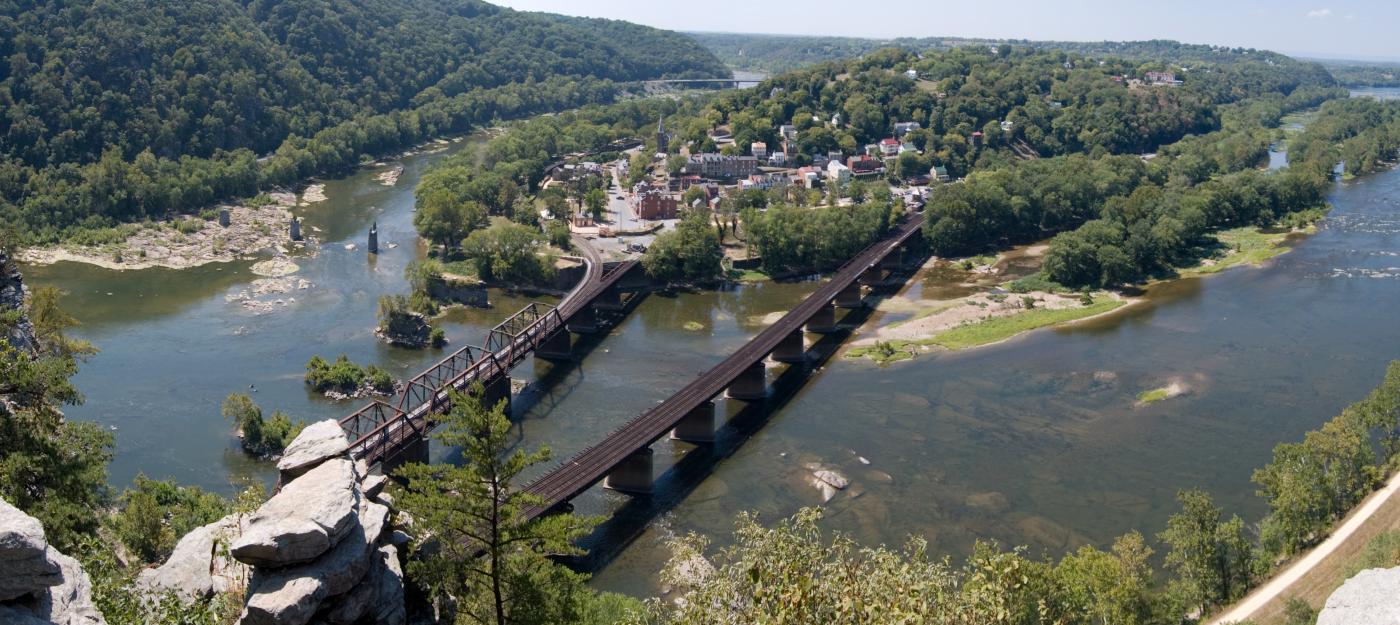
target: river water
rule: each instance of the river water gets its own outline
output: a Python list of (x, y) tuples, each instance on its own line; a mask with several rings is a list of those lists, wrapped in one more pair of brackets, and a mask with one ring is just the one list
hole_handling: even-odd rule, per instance
[[(1335, 209), (1318, 231), (1270, 265), (1155, 286), (1141, 305), (1072, 328), (1043, 331), (968, 353), (928, 355), (886, 367), (834, 358), (769, 415), (752, 437), (727, 436), (715, 463), (685, 444), (663, 440), (655, 445), (658, 475), (683, 457), (701, 468), (664, 474), (651, 506), (597, 487), (575, 502), (580, 513), (622, 513), (604, 531), (599, 588), (653, 594), (668, 537), (694, 530), (723, 542), (738, 511), (755, 510), (770, 520), (822, 502), (803, 465), (818, 462), (847, 474), (853, 485), (827, 502), (827, 526), (868, 542), (901, 543), (910, 533), (927, 537), (934, 552), (964, 555), (976, 539), (994, 539), (1054, 554), (1087, 543), (1104, 545), (1133, 527), (1154, 535), (1174, 508), (1178, 488), (1206, 487), (1226, 509), (1256, 520), (1264, 510), (1248, 478), (1277, 442), (1297, 439), (1375, 386), (1400, 343), (1393, 312), (1400, 303), (1400, 172), (1391, 171), (1337, 185), (1330, 197)], [(340, 354), (408, 376), (443, 354), (384, 347), (371, 336), (378, 295), (405, 291), (402, 268), (421, 251), (411, 240), (412, 187), (441, 153), (408, 157), (398, 186), (382, 187), (369, 171), (326, 184), (327, 201), (297, 210), (325, 241), (297, 275), (313, 285), (270, 313), (256, 314), (227, 299), (255, 279), (244, 262), (184, 270), (110, 271), (74, 264), (24, 268), (32, 284), (55, 284), (69, 293), (65, 306), (84, 324), (75, 333), (103, 349), (74, 378), (88, 402), (67, 412), (115, 429), (118, 444), (111, 482), (121, 488), (139, 472), (228, 492), (239, 479), (270, 479), (271, 467), (244, 459), (218, 406), (227, 393), (255, 389), (254, 401), (306, 420), (340, 416), (354, 407), (309, 394), (300, 382), (305, 362), (312, 354)], [(814, 287), (800, 281), (648, 297), (612, 332), (593, 341), (581, 364), (560, 366), (526, 362), (513, 375), (531, 383), (513, 404), (524, 446), (549, 445), (561, 460), (670, 394), (730, 352)], [(493, 292), (493, 309), (455, 312), (444, 325), (453, 343), (478, 342), (488, 328), (529, 300)], [(962, 276), (943, 270), (918, 274), (903, 294), (957, 294)], [(1176, 382), (1188, 389), (1184, 395), (1149, 406), (1136, 406), (1137, 393)], [(363, 251), (364, 234), (377, 219), (383, 242), (400, 244), (371, 260)]]

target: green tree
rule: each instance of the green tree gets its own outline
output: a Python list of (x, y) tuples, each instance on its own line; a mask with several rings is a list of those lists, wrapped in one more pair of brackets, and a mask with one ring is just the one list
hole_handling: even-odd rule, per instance
[(486, 222), (486, 211), (482, 205), (473, 201), (461, 201), (444, 189), (435, 189), (419, 199), (418, 207), (414, 215), (414, 225), (419, 234), (433, 243), (450, 250), (457, 247), (471, 232)]
[(576, 622), (591, 593), (584, 585), (585, 577), (553, 563), (551, 556), (579, 553), (572, 541), (588, 533), (597, 521), (565, 513), (526, 519), (525, 510), (542, 503), (538, 498), (514, 487), (521, 472), (550, 458), (546, 447), (530, 453), (514, 447), (510, 423), (502, 402), (487, 408), (479, 398), (484, 392), (478, 384), (469, 394), (453, 394), (453, 409), (443, 417), (434, 437), (448, 447), (462, 449), (461, 466), (410, 464), (399, 469), (396, 475), (408, 481), (397, 497), (401, 509), (413, 517), (420, 536), (431, 537), (437, 548), (424, 558), (409, 563), (409, 574), (425, 586), (436, 600), (455, 600), (458, 612), (456, 623), (483, 623), (495, 625)]
[(591, 216), (597, 221), (601, 221), (605, 214), (605, 209), (607, 205), (607, 194), (602, 188), (594, 188), (585, 193), (583, 201)]
[(1250, 541), (1245, 537), (1243, 521), (1236, 516), (1222, 522), (1223, 513), (1213, 502), (1208, 494), (1200, 490), (1179, 491), (1177, 498), (1183, 509), (1169, 518), (1166, 528), (1158, 537), (1171, 547), (1165, 559), (1166, 567), (1174, 572), (1172, 586), (1186, 604), (1204, 611), (1211, 607), (1231, 601), (1243, 595), (1252, 577), (1254, 555)]
[(1111, 552), (1104, 552), (1089, 546), (1085, 546), (1061, 559), (1054, 571), (1067, 596), (1067, 604), (1077, 616), (1076, 622), (1098, 625), (1133, 625), (1149, 623), (1152, 618), (1152, 572), (1149, 559), (1153, 553), (1140, 533), (1132, 532), (1115, 540)]
[(674, 230), (660, 234), (648, 248), (642, 259), (643, 268), (654, 279), (665, 282), (712, 279), (720, 274), (723, 254), (717, 232), (709, 224), (709, 211), (704, 209), (689, 209)]

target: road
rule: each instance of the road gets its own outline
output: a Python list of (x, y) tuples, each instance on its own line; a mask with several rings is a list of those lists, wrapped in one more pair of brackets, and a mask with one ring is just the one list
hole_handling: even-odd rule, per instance
[(1222, 625), (1248, 620), (1268, 604), (1282, 596), (1291, 596), (1299, 593), (1292, 592), (1292, 588), (1311, 573), (1332, 554), (1347, 543), (1356, 532), (1390, 499), (1400, 492), (1400, 473), (1396, 473), (1380, 490), (1371, 494), (1338, 529), (1322, 543), (1248, 595), (1243, 600), (1210, 621), (1210, 625)]

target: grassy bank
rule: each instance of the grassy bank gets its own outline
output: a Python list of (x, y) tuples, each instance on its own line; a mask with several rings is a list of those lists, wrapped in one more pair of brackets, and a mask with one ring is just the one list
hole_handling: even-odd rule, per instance
[(913, 358), (916, 353), (935, 346), (954, 351), (987, 345), (1005, 340), (1022, 333), (1040, 328), (1082, 319), (1112, 311), (1126, 304), (1124, 300), (1109, 298), (1102, 295), (1091, 304), (1080, 307), (1052, 309), (1046, 308), (1029, 309), (1010, 315), (988, 317), (941, 331), (928, 338), (912, 340), (896, 339), (877, 341), (873, 344), (852, 348), (846, 352), (848, 358), (869, 358), (880, 364), (885, 364)]
[[(1290, 250), (1286, 243), (1287, 237), (1295, 231), (1287, 229), (1277, 229), (1263, 230), (1253, 225), (1216, 232), (1213, 236), (1217, 244), (1215, 253), (1195, 264), (1177, 269), (1179, 277), (1188, 277), (1213, 274), (1229, 268), (1244, 265), (1257, 266)], [(1305, 231), (1310, 231), (1315, 227), (1308, 225)]]
[(960, 350), (1000, 342), (1021, 333), (1044, 327), (1081, 319), (1108, 312), (1123, 306), (1126, 302), (1116, 299), (1101, 298), (1084, 307), (1059, 309), (1034, 309), (1015, 315), (990, 318), (956, 327), (940, 333), (926, 340), (931, 344), (940, 346), (950, 350)]

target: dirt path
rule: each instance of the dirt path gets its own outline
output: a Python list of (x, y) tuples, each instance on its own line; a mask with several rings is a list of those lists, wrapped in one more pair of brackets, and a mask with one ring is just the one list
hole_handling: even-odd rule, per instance
[(1367, 541), (1380, 532), (1400, 522), (1400, 497), (1395, 496), (1400, 490), (1400, 473), (1396, 473), (1384, 486), (1364, 500), (1325, 541), (1251, 593), (1233, 607), (1210, 621), (1210, 625), (1221, 625), (1247, 620), (1267, 623), (1266, 617), (1275, 617), (1282, 613), (1282, 604), (1289, 597), (1300, 597), (1315, 608), (1320, 608), (1325, 599), (1340, 581), (1347, 560), (1362, 549)]

